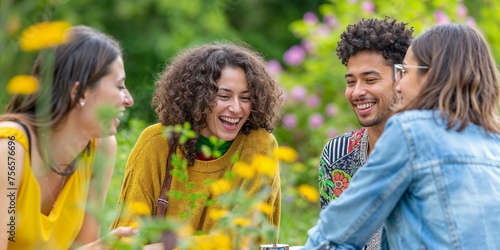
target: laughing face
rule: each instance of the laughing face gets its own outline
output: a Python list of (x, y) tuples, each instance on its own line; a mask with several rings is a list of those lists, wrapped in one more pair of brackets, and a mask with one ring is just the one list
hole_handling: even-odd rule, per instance
[[(100, 79), (98, 85), (94, 88), (87, 88), (84, 101), (85, 105), (81, 108), (81, 124), (87, 126), (85, 129), (92, 132), (92, 137), (101, 137), (116, 134), (117, 128), (120, 124), (119, 117), (123, 116), (126, 108), (132, 106), (134, 102), (132, 97), (125, 86), (125, 74), (123, 62), (120, 56), (109, 65), (109, 73)], [(103, 117), (100, 117), (99, 112), (106, 109), (110, 111), (111, 115), (105, 118), (110, 120), (103, 121)]]
[(392, 66), (386, 65), (383, 56), (377, 53), (367, 51), (363, 51), (350, 57), (348, 61), (346, 75), (345, 73), (346, 85), (345, 96), (356, 115), (360, 124), (365, 127), (379, 126), (383, 127), (388, 118), (392, 115), (391, 106), (396, 99), (394, 88), (394, 84)]
[(216, 96), (216, 104), (207, 118), (207, 126), (200, 131), (201, 135), (208, 138), (208, 137), (213, 136), (226, 141), (232, 141), (236, 136), (250, 115), (251, 107), (251, 94), (248, 88), (248, 84), (244, 70), (238, 67), (226, 67), (222, 70), (220, 79), (217, 81), (218, 89)]

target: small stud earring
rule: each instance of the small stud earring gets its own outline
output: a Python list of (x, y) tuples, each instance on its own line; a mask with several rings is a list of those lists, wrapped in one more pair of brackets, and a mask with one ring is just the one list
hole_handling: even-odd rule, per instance
[(84, 101), (80, 101), (80, 106), (83, 107), (85, 106), (85, 102)]

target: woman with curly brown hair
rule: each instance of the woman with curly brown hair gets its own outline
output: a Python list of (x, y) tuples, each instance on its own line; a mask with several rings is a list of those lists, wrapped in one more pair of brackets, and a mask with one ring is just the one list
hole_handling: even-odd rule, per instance
[[(175, 152), (187, 161), (188, 181), (198, 184), (188, 192), (202, 193), (206, 197), (210, 197), (210, 191), (203, 183), (207, 180), (220, 178), (233, 167), (231, 158), (236, 155), (240, 161), (249, 163), (256, 154), (269, 156), (277, 146), (277, 141), (271, 133), (277, 124), (282, 108), (281, 91), (278, 84), (266, 67), (265, 61), (259, 54), (243, 46), (226, 43), (215, 43), (189, 49), (179, 54), (166, 68), (157, 82), (157, 87), (152, 102), (160, 122), (145, 129), (138, 140), (128, 160), (118, 208), (118, 217), (112, 226), (133, 225), (137, 218), (123, 212), (123, 206), (132, 202), (141, 202), (147, 204), (152, 215), (178, 217), (190, 208), (187, 199), (178, 199), (170, 196), (168, 209), (162, 209), (163, 203), (160, 194), (165, 192), (164, 184), (171, 184), (167, 189), (186, 192), (185, 185), (174, 176), (168, 179), (168, 154)], [(279, 167), (273, 177), (268, 180), (258, 177), (252, 181), (261, 186), (270, 186), (271, 190), (267, 202), (274, 210), (268, 217), (269, 222), (278, 226), (280, 218), (280, 184)], [(214, 206), (205, 206), (206, 198), (198, 200), (198, 206), (192, 210), (192, 215), (189, 219), (194, 230), (208, 233), (216, 224), (207, 215)], [(197, 138), (189, 139), (182, 146), (178, 143), (179, 135), (172, 134), (167, 141), (164, 135), (165, 126), (189, 123)], [(221, 152), (221, 157), (207, 156), (201, 151), (202, 146), (215, 147), (210, 141), (209, 137), (215, 137), (225, 142), (216, 149)], [(236, 180), (232, 183), (232, 191), (246, 185), (246, 181)]]

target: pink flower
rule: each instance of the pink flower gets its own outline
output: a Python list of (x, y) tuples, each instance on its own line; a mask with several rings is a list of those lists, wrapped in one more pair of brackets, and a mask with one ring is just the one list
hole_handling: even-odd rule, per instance
[(303, 86), (300, 85), (298, 86), (293, 87), (290, 94), (292, 99), (297, 100), (295, 101), (300, 101), (304, 99), (306, 97), (307, 93), (307, 89)]
[(271, 60), (267, 62), (267, 66), (268, 68), (273, 74), (278, 75), (283, 71), (282, 67), (279, 61), (275, 60)]
[(331, 103), (330, 103), (326, 105), (325, 109), (325, 113), (330, 117), (332, 117), (336, 115), (338, 111), (337, 106), (335, 104)]
[(314, 45), (311, 41), (305, 39), (301, 41), (301, 45), (305, 50), (305, 51), (309, 52), (313, 49)]
[(328, 14), (323, 16), (323, 22), (332, 29), (336, 29), (337, 28), (339, 24), (337, 19), (336, 16)]
[(325, 25), (321, 25), (316, 31), (315, 34), (321, 37), (321, 36), (323, 37), (327, 36), (331, 33), (329, 27)]
[(324, 119), (322, 115), (318, 113), (313, 113), (309, 118), (309, 124), (311, 128), (315, 129), (321, 127), (324, 123)]
[(318, 106), (320, 104), (320, 100), (319, 97), (318, 97), (314, 95), (315, 96), (310, 96), (306, 101), (306, 106), (310, 108), (314, 108)]
[(305, 57), (305, 51), (301, 46), (297, 45), (293, 45), (289, 50), (285, 52), (284, 57), (284, 62), (289, 65), (297, 65), (301, 64)]
[(316, 15), (312, 12), (306, 12), (303, 17), (303, 18), (305, 22), (310, 24), (314, 24), (318, 22), (318, 19)]
[(434, 16), (438, 25), (450, 23), (450, 21), (444, 12), (440, 10), (439, 10), (434, 13)]
[(284, 115), (282, 122), (283, 126), (288, 129), (292, 129), (296, 127), (297, 123), (297, 119), (296, 115), (292, 114), (286, 114), (288, 115)]
[(459, 18), (463, 18), (467, 16), (468, 11), (467, 7), (463, 4), (459, 4), (459, 6), (457, 8), (457, 15)]
[(365, 1), (362, 3), (362, 7), (363, 11), (369, 14), (373, 14), (375, 11), (375, 6), (373, 2), (369, 1)]
[(471, 27), (477, 27), (477, 25), (475, 19), (473, 17), (470, 17), (466, 18), (465, 24)]

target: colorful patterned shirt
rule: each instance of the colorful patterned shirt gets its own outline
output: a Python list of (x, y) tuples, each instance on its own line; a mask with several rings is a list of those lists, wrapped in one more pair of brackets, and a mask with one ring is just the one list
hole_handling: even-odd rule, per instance
[[(321, 207), (323, 209), (333, 200), (338, 198), (345, 189), (349, 187), (350, 181), (356, 171), (366, 163), (368, 151), (368, 131), (365, 127), (361, 129), (346, 133), (330, 140), (325, 146), (320, 159), (319, 168), (319, 188)], [(381, 228), (372, 237), (363, 249), (372, 250), (380, 249), (381, 235)]]
[(330, 201), (338, 198), (343, 191), (347, 188), (352, 177), (359, 168), (366, 163), (368, 147), (368, 134), (366, 128), (362, 128), (336, 137), (330, 140), (325, 146), (320, 159), (319, 170), (319, 181), (321, 208), (325, 208)]

